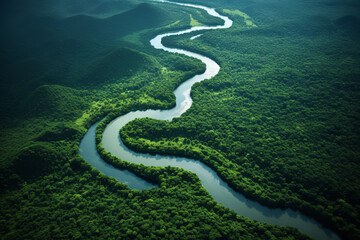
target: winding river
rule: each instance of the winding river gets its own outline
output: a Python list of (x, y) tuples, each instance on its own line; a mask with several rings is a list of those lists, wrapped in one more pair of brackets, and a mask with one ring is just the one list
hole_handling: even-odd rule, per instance
[[(178, 117), (191, 107), (192, 101), (190, 94), (192, 85), (197, 82), (214, 77), (220, 71), (220, 66), (214, 61), (202, 55), (180, 49), (168, 48), (162, 44), (162, 39), (169, 36), (179, 35), (204, 30), (226, 29), (232, 26), (232, 21), (227, 17), (221, 15), (211, 8), (198, 5), (177, 3), (172, 2), (170, 3), (200, 9), (206, 11), (209, 15), (217, 17), (223, 20), (225, 24), (218, 26), (200, 26), (181, 31), (169, 33), (161, 34), (150, 41), (151, 45), (155, 48), (174, 53), (178, 53), (201, 60), (206, 66), (206, 71), (202, 74), (194, 76), (183, 83), (174, 91), (176, 98), (176, 105), (173, 109), (167, 110), (157, 110), (135, 111), (124, 115), (117, 118), (107, 125), (103, 133), (102, 140), (102, 144), (106, 151), (124, 160), (138, 164), (143, 164), (147, 166), (169, 166), (179, 167), (197, 174), (203, 185), (216, 201), (220, 203), (224, 206), (233, 210), (240, 215), (263, 222), (274, 224), (294, 227), (316, 239), (322, 240), (327, 239), (331, 240), (340, 239), (336, 234), (325, 228), (313, 219), (303, 215), (297, 211), (289, 209), (275, 209), (269, 208), (247, 198), (231, 189), (214, 171), (204, 164), (199, 161), (187, 158), (173, 156), (155, 155), (136, 153), (125, 146), (119, 135), (119, 130), (126, 124), (136, 118), (150, 117), (155, 119), (171, 121), (174, 117)], [(101, 172), (108, 176), (113, 177), (122, 182), (127, 184), (130, 188), (141, 190), (157, 187), (126, 170), (120, 170), (103, 161), (96, 150), (95, 136), (96, 122), (89, 130), (81, 141), (79, 150), (82, 157)]]

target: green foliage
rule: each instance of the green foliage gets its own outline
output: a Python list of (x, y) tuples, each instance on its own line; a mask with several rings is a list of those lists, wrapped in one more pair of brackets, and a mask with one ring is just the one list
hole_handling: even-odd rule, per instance
[[(149, 168), (138, 166), (139, 171), (145, 170), (149, 174), (156, 176), (162, 188), (142, 191), (131, 190), (125, 185), (103, 175), (80, 160), (75, 159), (70, 163), (66, 163), (53, 174), (45, 176), (30, 184), (24, 184), (20, 191), (13, 192), (0, 200), (2, 207), (0, 211), (0, 230), (3, 239), (34, 238), (72, 238), (76, 239), (93, 238), (101, 239), (118, 238), (155, 239), (161, 238), (170, 239), (205, 239), (214, 238), (237, 239), (262, 239), (266, 237), (277, 239), (289, 239), (289, 235), (295, 239), (309, 239), (294, 229), (270, 225), (251, 221), (241, 217), (219, 205), (211, 198), (203, 188), (195, 175), (177, 168)], [(81, 165), (76, 168), (74, 162)]]
[[(10, 5), (9, 11), (1, 15), (0, 26), (3, 32), (0, 44), (0, 62), (3, 67), (0, 71), (0, 115), (10, 118), (15, 114), (21, 115), (18, 108), (37, 88), (43, 85), (60, 85), (80, 89), (89, 88), (89, 85), (98, 88), (106, 82), (120, 82), (124, 76), (130, 76), (134, 73), (151, 69), (155, 72), (159, 65), (153, 58), (134, 50), (123, 48), (121, 37), (141, 31), (148, 31), (152, 28), (160, 28), (165, 26), (179, 19), (183, 13), (178, 11), (170, 16), (166, 10), (153, 4), (138, 4), (128, 11), (105, 18), (98, 18), (82, 15), (78, 15), (71, 17), (49, 17), (49, 12), (38, 14), (37, 9), (46, 9), (50, 6), (59, 7), (57, 3), (34, 3), (34, 9), (30, 6), (27, 13), (20, 12), (21, 8), (15, 9), (13, 3), (7, 2), (3, 4), (5, 10)], [(148, 43), (149, 39), (154, 33), (141, 37), (142, 46), (131, 44), (131, 48), (136, 47), (142, 50), (152, 48)], [(90, 9), (92, 4), (88, 4)], [(77, 5), (72, 3), (68, 5)]]
[(60, 112), (66, 117), (70, 119), (72, 114), (80, 109), (84, 109), (87, 105), (81, 97), (81, 95), (85, 92), (81, 92), (74, 89), (61, 86), (57, 85), (42, 85), (33, 92), (31, 96), (27, 100), (23, 110), (24, 113), (31, 116), (46, 115), (59, 115), (55, 112)]
[(152, 57), (145, 54), (132, 49), (126, 48), (122, 48), (114, 50), (92, 64), (91, 71), (81, 78), (80, 81), (81, 82), (91, 86), (95, 85), (103, 85), (107, 81), (119, 81), (119, 79), (130, 76), (139, 72), (151, 71), (152, 72), (160, 71), (162, 66)]
[[(198, 206), (190, 208), (192, 201), (187, 201), (191, 195), (197, 196), (196, 202), (212, 201), (207, 195), (196, 193), (201, 186), (195, 176), (184, 173), (184, 178), (192, 179), (194, 189), (189, 192), (185, 181), (181, 189), (188, 198), (182, 198), (183, 204), (173, 207), (180, 197), (175, 184), (171, 184), (172, 180), (181, 181), (176, 170), (163, 170), (151, 171), (146, 168), (139, 168), (138, 173), (144, 175), (149, 171), (153, 179), (159, 182), (159, 172), (169, 175), (168, 180), (170, 196), (165, 190), (142, 192), (128, 189), (125, 185), (107, 177), (92, 169), (78, 156), (78, 145), (86, 126), (111, 113), (110, 117), (137, 109), (158, 108), (168, 108), (174, 105), (174, 97), (172, 91), (182, 82), (193, 75), (204, 71), (204, 65), (197, 61), (174, 55), (158, 54), (156, 58), (133, 49), (96, 43), (77, 39), (65, 40), (60, 39), (55, 41), (49, 41), (37, 48), (31, 46), (26, 54), (16, 55), (24, 49), (13, 45), (14, 52), (8, 52), (1, 58), (7, 68), (1, 69), (2, 83), (7, 88), (1, 90), (3, 102), (0, 109), (3, 114), (1, 134), (0, 179), (1, 202), (0, 233), (2, 239), (37, 238), (129, 238), (134, 236), (148, 238), (164, 237), (173, 238), (183, 238), (191, 233), (194, 238), (205, 238), (209, 232), (193, 230), (199, 220), (214, 215), (219, 219), (210, 220), (210, 225), (215, 227), (216, 231), (231, 235), (242, 224), (251, 226), (253, 222), (237, 224), (237, 220), (225, 220), (221, 215), (210, 212), (205, 207), (200, 211)], [(279, 235), (286, 236), (289, 230), (281, 228)], [(160, 24), (170, 24), (174, 20), (170, 18)], [(217, 228), (217, 220), (224, 223)], [(191, 224), (189, 224), (190, 216), (194, 216)], [(141, 49), (151, 49), (147, 45)], [(249, 232), (250, 236), (258, 234)], [(162, 199), (167, 195), (169, 200)], [(293, 236), (301, 234), (297, 232)]]
[[(2, 33), (0, 50), (1, 72), (0, 112), (2, 116), (0, 170), (0, 233), (2, 239), (56, 239), (60, 238), (135, 239), (308, 239), (295, 229), (273, 226), (248, 220), (214, 202), (194, 174), (177, 168), (156, 168), (131, 164), (111, 156), (99, 145), (98, 150), (105, 160), (122, 169), (127, 169), (144, 178), (159, 185), (159, 189), (136, 191), (94, 170), (78, 155), (78, 146), (81, 136), (90, 124), (106, 116), (110, 119), (133, 110), (153, 108), (169, 108), (174, 105), (173, 89), (190, 76), (203, 71), (204, 66), (195, 60), (153, 50), (147, 41), (158, 33), (188, 27), (191, 15), (202, 24), (219, 24), (219, 19), (209, 18), (201, 12), (169, 4), (145, 4), (137, 5), (138, 1), (85, 1), (67, 1), (65, 5), (52, 9), (60, 18), (47, 17), (30, 11), (39, 4), (24, 6), (16, 25), (11, 13), (0, 8)], [(126, 144), (137, 150), (195, 157), (215, 169), (223, 179), (240, 192), (271, 206), (289, 206), (310, 214), (341, 231), (346, 238), (355, 239), (359, 236), (359, 173), (357, 144), (359, 139), (358, 93), (359, 61), (357, 53), (356, 18), (354, 13), (338, 14), (333, 18), (321, 16), (303, 16), (301, 9), (310, 15), (319, 10), (309, 3), (258, 3), (262, 1), (197, 1), (247, 13), (259, 29), (245, 29), (243, 18), (235, 18), (234, 28), (220, 32), (206, 32), (199, 38), (189, 43), (176, 38), (167, 40), (167, 44), (181, 45), (212, 57), (222, 65), (220, 76), (195, 86), (192, 95), (195, 104), (184, 116), (170, 123), (146, 119), (136, 120), (121, 130)], [(102, 123), (98, 129), (97, 142), (101, 140)], [(18, 8), (24, 2), (11, 1)], [(344, 2), (337, 4), (343, 8), (349, 4)], [(61, 1), (48, 1), (50, 6)], [(78, 16), (86, 13), (93, 16)], [(93, 17), (103, 15), (102, 19)]]
[(38, 141), (51, 142), (51, 141), (72, 140), (76, 140), (81, 138), (84, 132), (83, 130), (76, 126), (74, 126), (68, 123), (58, 123), (53, 126), (49, 127), (41, 132), (39, 136), (35, 139)]
[(59, 159), (60, 155), (56, 152), (52, 150), (52, 145), (45, 143), (36, 143), (25, 148), (20, 152), (18, 156), (14, 161), (14, 165), (15, 173), (19, 174), (20, 177), (27, 179), (31, 177), (42, 175), (48, 171), (51, 166), (52, 159)]
[[(184, 115), (170, 123), (147, 119), (136, 120), (130, 123), (121, 130), (126, 145), (138, 151), (145, 152), (182, 155), (199, 159), (217, 171), (219, 175), (235, 189), (250, 197), (270, 206), (290, 207), (301, 211), (317, 219), (324, 224), (338, 230), (346, 239), (357, 239), (360, 231), (360, 210), (358, 200), (360, 198), (359, 133), (359, 64), (358, 48), (359, 34), (352, 28), (344, 28), (333, 24), (329, 17), (345, 15), (353, 9), (344, 6), (336, 12), (326, 7), (315, 7), (309, 3), (300, 7), (298, 3), (268, 5), (256, 3), (246, 12), (260, 28), (245, 29), (243, 19), (235, 18), (234, 27), (220, 32), (207, 32), (195, 40), (189, 41), (189, 35), (165, 39), (165, 45), (184, 48), (216, 58), (222, 67), (220, 74), (214, 78), (195, 85), (192, 92), (193, 106)], [(272, 9), (276, 5), (277, 18), (273, 19)], [(316, 16), (308, 17), (301, 13), (309, 11)], [(340, 23), (351, 17), (340, 17)], [(286, 20), (289, 15), (293, 16), (290, 22)], [(324, 15), (321, 19), (315, 14)]]

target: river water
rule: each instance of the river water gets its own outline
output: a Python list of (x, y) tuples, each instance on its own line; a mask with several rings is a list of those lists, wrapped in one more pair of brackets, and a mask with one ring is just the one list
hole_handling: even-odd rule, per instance
[[(192, 85), (197, 82), (214, 77), (220, 71), (220, 66), (214, 61), (202, 55), (180, 49), (169, 48), (162, 45), (162, 39), (166, 37), (207, 30), (215, 30), (228, 28), (232, 26), (232, 21), (228, 18), (217, 13), (214, 9), (198, 5), (177, 3), (171, 3), (199, 9), (206, 11), (210, 15), (220, 18), (224, 21), (224, 24), (219, 26), (200, 26), (181, 31), (169, 33), (161, 34), (149, 41), (154, 48), (159, 49), (173, 53), (177, 53), (196, 58), (202, 61), (206, 66), (206, 71), (189, 79), (180, 85), (174, 92), (176, 99), (176, 105), (173, 109), (167, 110), (156, 110), (136, 111), (120, 116), (108, 124), (103, 133), (102, 140), (102, 144), (105, 150), (125, 161), (148, 166), (170, 166), (179, 167), (197, 174), (203, 185), (216, 201), (242, 215), (251, 219), (274, 224), (294, 227), (316, 239), (322, 240), (325, 239), (334, 240), (340, 239), (337, 235), (322, 226), (313, 219), (303, 215), (297, 211), (289, 209), (277, 209), (269, 208), (247, 198), (243, 195), (234, 191), (211, 169), (206, 165), (197, 160), (182, 157), (144, 154), (135, 152), (126, 147), (120, 138), (119, 131), (124, 125), (136, 118), (150, 117), (155, 119), (171, 121), (174, 117), (178, 117), (191, 107), (192, 101), (190, 94)], [(113, 177), (126, 184), (131, 188), (140, 190), (149, 189), (156, 186), (140, 178), (128, 171), (117, 169), (103, 161), (96, 151), (95, 137), (96, 123), (91, 127), (82, 140), (80, 144), (80, 154), (84, 159), (101, 172), (108, 176)]]

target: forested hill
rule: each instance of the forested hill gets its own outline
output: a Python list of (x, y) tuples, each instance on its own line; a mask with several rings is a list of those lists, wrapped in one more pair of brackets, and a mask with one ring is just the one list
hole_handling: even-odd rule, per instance
[[(172, 17), (163, 9), (147, 3), (137, 4), (132, 9), (104, 18), (85, 15), (78, 15), (70, 17), (49, 16), (44, 13), (40, 16), (41, 10), (46, 9), (48, 3), (40, 7), (40, 2), (31, 7), (20, 5), (20, 9), (11, 14), (11, 10), (16, 9), (16, 5), (8, 3), (4, 8), (0, 24), (0, 31), (2, 35), (0, 49), (1, 53), (0, 60), (2, 67), (0, 71), (0, 91), (2, 107), (0, 112), (5, 115), (15, 111), (35, 89), (44, 84), (58, 84), (70, 87), (80, 88), (103, 85), (107, 82), (117, 80), (124, 76), (128, 76), (134, 73), (148, 69), (159, 70), (159, 64), (149, 56), (133, 50), (116, 46), (115, 41), (128, 34), (141, 30), (158, 27), (169, 21), (173, 22), (176, 18)], [(61, 7), (55, 4), (54, 9)], [(85, 11), (81, 9), (77, 10), (81, 13)]]
[[(132, 32), (147, 28), (161, 26), (165, 21), (169, 19), (169, 13), (153, 5), (146, 3), (136, 5), (133, 9), (105, 18), (100, 18), (89, 15), (82, 14), (69, 17), (56, 17), (45, 15), (41, 15), (28, 13), (14, 16), (8, 13), (4, 15), (0, 26), (2, 30), (2, 40), (3, 44), (9, 44), (12, 42), (18, 43), (20, 41), (25, 45), (31, 46), (34, 45), (39, 45), (47, 41), (65, 37), (91, 41), (111, 41)], [(142, 18), (145, 21), (137, 21)]]

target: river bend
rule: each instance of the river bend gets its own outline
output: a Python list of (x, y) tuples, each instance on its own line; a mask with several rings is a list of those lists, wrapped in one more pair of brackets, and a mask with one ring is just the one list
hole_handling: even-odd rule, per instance
[[(337, 235), (325, 228), (313, 219), (303, 215), (297, 211), (289, 209), (275, 209), (269, 208), (247, 198), (243, 195), (236, 192), (232, 189), (211, 169), (206, 165), (197, 160), (187, 158), (172, 156), (143, 154), (135, 152), (126, 147), (120, 138), (119, 131), (124, 125), (136, 118), (142, 118), (147, 117), (162, 120), (171, 121), (174, 117), (178, 117), (192, 106), (192, 101), (190, 94), (191, 88), (193, 84), (213, 77), (219, 72), (220, 67), (216, 62), (209, 58), (199, 54), (180, 49), (166, 47), (162, 43), (162, 39), (166, 37), (201, 31), (223, 29), (232, 27), (232, 22), (228, 17), (220, 15), (214, 9), (198, 5), (170, 2), (174, 4), (200, 9), (207, 12), (209, 15), (220, 18), (224, 21), (224, 25), (214, 26), (199, 26), (176, 32), (161, 34), (149, 41), (154, 48), (163, 50), (168, 52), (181, 54), (201, 60), (206, 66), (206, 71), (202, 74), (196, 75), (181, 84), (174, 92), (176, 99), (176, 106), (169, 110), (156, 110), (134, 111), (118, 117), (107, 125), (103, 133), (102, 140), (102, 144), (105, 150), (125, 161), (148, 166), (169, 166), (178, 167), (196, 173), (200, 179), (202, 184), (216, 201), (242, 215), (251, 219), (274, 224), (294, 227), (316, 239), (322, 240), (324, 239), (335, 240), (340, 239)], [(155, 186), (126, 170), (120, 170), (102, 160), (96, 150), (95, 135), (96, 127), (98, 123), (95, 123), (89, 130), (81, 141), (79, 150), (82, 157), (94, 167), (106, 175), (117, 179), (117, 180), (127, 184), (130, 188), (142, 190), (151, 188)], [(199, 32), (192, 37), (199, 37)], [(158, 2), (170, 3), (166, 1), (160, 1)]]

